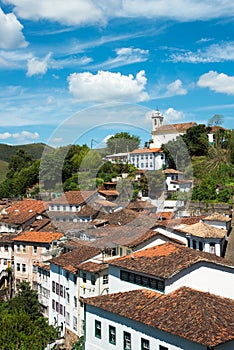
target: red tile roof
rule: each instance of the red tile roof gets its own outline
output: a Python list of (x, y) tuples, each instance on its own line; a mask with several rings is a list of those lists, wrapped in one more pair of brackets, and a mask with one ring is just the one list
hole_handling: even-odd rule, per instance
[(104, 263), (105, 264), (99, 263), (97, 263), (95, 262), (90, 261), (88, 262), (81, 263), (78, 267), (82, 270), (87, 271), (94, 273), (102, 271), (106, 269), (108, 269), (108, 264)]
[(163, 295), (147, 290), (138, 290), (122, 293), (118, 293), (84, 299), (84, 302), (88, 304), (114, 314), (145, 324), (150, 327), (164, 331), (207, 347), (215, 347), (221, 344), (234, 340), (234, 324), (233, 320), (234, 308), (234, 300), (220, 297), (209, 293), (202, 292), (185, 287), (183, 287), (167, 295)]
[(30, 212), (28, 211), (34, 212), (38, 214), (43, 214), (41, 213), (45, 212), (48, 207), (48, 204), (40, 200), (28, 199), (23, 199), (25, 200), (15, 202), (15, 203), (10, 206), (11, 207), (6, 208), (7, 213), (13, 212), (15, 211), (26, 212)]
[(132, 154), (142, 154), (146, 153), (146, 154), (150, 153), (154, 153), (163, 152), (161, 148), (145, 148), (141, 149), (136, 149), (129, 153)]
[(26, 231), (11, 240), (18, 242), (38, 243), (51, 243), (56, 240), (59, 240), (62, 236), (63, 238), (63, 234), (59, 232), (52, 232), (34, 231)]
[(77, 243), (76, 248), (70, 252), (61, 255), (50, 260), (50, 262), (62, 267), (63, 269), (76, 274), (80, 267), (79, 267), (81, 263), (92, 258), (97, 255), (100, 251), (99, 249), (81, 244), (79, 247)]
[(56, 204), (67, 205), (65, 204), (74, 205), (80, 205), (85, 202), (97, 193), (96, 191), (67, 191), (69, 192), (65, 192), (62, 196), (57, 198), (50, 202), (51, 205)]
[(110, 264), (124, 269), (158, 277), (160, 278), (167, 279), (175, 275), (181, 271), (188, 268), (192, 265), (194, 265), (200, 262), (207, 262), (224, 266), (230, 266), (234, 269), (234, 264), (224, 259), (213, 254), (202, 252), (184, 246), (171, 243), (165, 243), (160, 245), (133, 253), (130, 255), (115, 259), (110, 262)]
[(173, 169), (169, 168), (171, 169), (166, 169), (163, 171), (165, 175), (166, 174), (185, 174), (183, 172)]
[(195, 122), (189, 122), (185, 123), (169, 124), (163, 125), (157, 128), (157, 130), (152, 132), (152, 134), (156, 135), (157, 134), (170, 132), (177, 133), (181, 133), (185, 132), (190, 128), (197, 125), (197, 123)]

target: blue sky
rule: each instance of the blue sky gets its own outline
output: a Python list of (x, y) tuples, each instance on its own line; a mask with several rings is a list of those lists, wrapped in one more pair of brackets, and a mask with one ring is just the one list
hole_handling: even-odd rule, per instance
[(120, 0), (2, 0), (0, 4), (0, 142), (12, 144), (43, 142), (56, 146), (71, 143), (85, 143), (99, 147), (107, 137), (119, 131), (125, 130), (140, 136), (143, 143), (150, 135), (151, 125), (149, 115), (150, 110), (157, 108), (164, 114), (166, 123), (174, 123), (190, 121), (205, 123), (215, 114), (221, 114), (224, 118), (223, 127), (233, 128), (234, 102), (234, 3), (230, 0), (199, 1), (195, 0)]

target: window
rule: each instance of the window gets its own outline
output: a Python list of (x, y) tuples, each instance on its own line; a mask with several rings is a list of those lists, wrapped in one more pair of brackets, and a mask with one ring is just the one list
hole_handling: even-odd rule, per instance
[(22, 272), (26, 272), (26, 264), (22, 264)]
[(95, 321), (95, 337), (100, 338), (101, 338), (101, 322), (96, 320)]
[(216, 252), (215, 243), (212, 243), (212, 241), (209, 245), (209, 252), (215, 254)]
[(74, 296), (74, 308), (77, 308), (77, 297)]
[(59, 285), (60, 284), (56, 283), (56, 294), (59, 295), (59, 289), (60, 291)]
[(17, 263), (16, 268), (17, 271), (20, 271), (20, 263)]
[(34, 254), (38, 253), (37, 252), (37, 246), (34, 246), (33, 249)]
[(21, 251), (20, 250), (20, 245), (18, 244), (17, 243), (16, 248), (17, 252)]
[(76, 332), (77, 330), (77, 317), (75, 316), (73, 316), (73, 328)]
[(56, 302), (56, 312), (59, 312), (59, 304), (60, 303)]
[(168, 350), (168, 348), (161, 345), (159, 345), (159, 350)]
[(55, 310), (55, 301), (56, 300), (52, 299), (52, 309)]
[(64, 305), (60, 304), (60, 310), (59, 312), (62, 316), (63, 314), (63, 306)]
[(64, 286), (60, 285), (60, 296), (63, 297), (64, 296), (63, 291), (63, 287)]
[(67, 303), (70, 303), (70, 295), (67, 291), (66, 295), (67, 297)]
[(4, 245), (4, 250), (7, 251), (9, 250), (9, 246), (8, 245)]
[(149, 350), (150, 349), (149, 340), (143, 339), (142, 337), (141, 342), (141, 350)]
[(109, 343), (116, 345), (116, 328), (113, 326), (109, 326)]
[(165, 288), (165, 284), (164, 280), (160, 280), (155, 278), (150, 278), (146, 276), (141, 275), (120, 270), (120, 279), (128, 282), (146, 287), (150, 287), (150, 288), (164, 292)]
[(55, 283), (56, 282), (52, 281), (52, 292), (55, 293)]
[(199, 250), (202, 251), (203, 251), (203, 242), (199, 241)]
[(124, 331), (124, 350), (130, 350), (131, 348), (131, 334), (127, 332)]
[(83, 281), (85, 284), (87, 280), (87, 275), (84, 271), (82, 275)]
[(26, 252), (26, 247), (23, 243), (22, 247), (22, 251), (25, 252)]
[(69, 325), (70, 325), (70, 315), (67, 311), (65, 314), (66, 324)]
[(96, 279), (95, 275), (93, 274), (91, 274), (91, 284), (94, 285), (95, 285)]
[(103, 276), (103, 284), (108, 284), (108, 274), (104, 275)]

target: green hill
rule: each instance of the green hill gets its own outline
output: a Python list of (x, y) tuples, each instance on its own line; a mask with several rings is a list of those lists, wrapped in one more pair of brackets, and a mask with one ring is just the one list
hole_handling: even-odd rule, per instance
[(0, 182), (4, 181), (8, 168), (8, 162), (6, 162), (2, 160), (0, 160)]
[(36, 160), (41, 158), (43, 152), (46, 145), (43, 143), (37, 143), (20, 145), (16, 145), (10, 146), (12, 145), (2, 144), (0, 142), (0, 183), (5, 180), (6, 174), (8, 170), (8, 166), (11, 156), (15, 155), (17, 151), (21, 149), (28, 153), (29, 154)]
[(32, 143), (34, 144), (15, 145), (11, 146), (11, 145), (4, 144), (0, 144), (0, 160), (2, 160), (6, 162), (9, 162), (11, 156), (15, 155), (18, 150), (22, 149), (33, 157), (33, 159), (40, 159), (43, 152), (44, 148), (46, 145), (42, 143)]

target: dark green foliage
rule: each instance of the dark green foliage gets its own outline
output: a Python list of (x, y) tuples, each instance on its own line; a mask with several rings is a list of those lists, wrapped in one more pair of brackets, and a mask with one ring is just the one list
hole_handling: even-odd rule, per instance
[(79, 338), (77, 342), (72, 345), (72, 349), (70, 350), (83, 350), (84, 348), (84, 336), (83, 336)]
[(0, 350), (40, 350), (44, 349), (47, 343), (58, 338), (58, 332), (54, 327), (49, 325), (46, 319), (41, 315), (37, 298), (37, 293), (31, 290), (27, 282), (23, 282), (19, 287), (19, 291), (15, 297), (9, 301), (0, 304)]
[(10, 158), (15, 155), (16, 155), (17, 151), (22, 150), (30, 155), (33, 159), (37, 160), (40, 159), (42, 154), (44, 150), (45, 144), (41, 143), (28, 144), (24, 145), (17, 145), (13, 146), (5, 144), (1, 144), (0, 142), (0, 160), (3, 160), (7, 162), (10, 162)]
[(126, 152), (129, 152), (133, 150), (138, 148), (140, 143), (140, 139), (139, 137), (135, 135), (131, 135), (127, 132), (120, 132), (109, 138), (107, 142), (107, 146), (110, 154)]
[(186, 132), (182, 137), (183, 140), (187, 147), (190, 156), (198, 156), (207, 155), (209, 147), (209, 141), (207, 135), (208, 131), (206, 126), (202, 124), (199, 124), (199, 125), (189, 128)]

